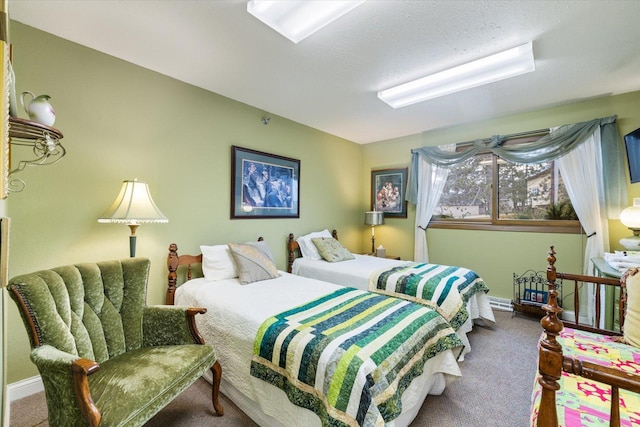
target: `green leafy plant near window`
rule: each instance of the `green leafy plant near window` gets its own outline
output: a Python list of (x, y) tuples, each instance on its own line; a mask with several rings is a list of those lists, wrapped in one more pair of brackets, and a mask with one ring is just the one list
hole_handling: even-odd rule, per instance
[(545, 219), (554, 220), (578, 220), (577, 215), (572, 205), (569, 201), (563, 201), (557, 204), (555, 203), (551, 204), (546, 210)]

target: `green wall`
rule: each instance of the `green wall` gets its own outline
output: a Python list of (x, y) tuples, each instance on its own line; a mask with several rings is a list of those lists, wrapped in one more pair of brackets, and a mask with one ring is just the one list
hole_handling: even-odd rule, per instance
[[(37, 94), (49, 94), (57, 115), (56, 127), (63, 131), (67, 156), (55, 165), (29, 168), (16, 176), (26, 181), (25, 191), (9, 195), (6, 214), (12, 218), (10, 275), (76, 262), (128, 257), (128, 228), (123, 225), (97, 224), (97, 219), (114, 199), (123, 180), (137, 178), (148, 182), (156, 203), (171, 223), (139, 227), (137, 255), (149, 257), (153, 261), (147, 301), (153, 304), (163, 302), (167, 273), (165, 263), (168, 244), (177, 242), (180, 253), (198, 253), (199, 245), (251, 240), (262, 234), (269, 243), (281, 269), (285, 268), (285, 239), (289, 232), (300, 234), (326, 227), (339, 229), (341, 241), (352, 251), (367, 251), (371, 244), (369, 229), (363, 225), (363, 212), (370, 204), (370, 170), (409, 165), (411, 148), (455, 142), (570, 123), (618, 113), (621, 135), (640, 126), (640, 92), (585, 101), (495, 120), (461, 126), (361, 146), (88, 49), (12, 21), (11, 32), (18, 93), (28, 89)], [(477, 270), (491, 288), (491, 295), (510, 299), (512, 274), (531, 268), (544, 270), (547, 247), (555, 243), (560, 258), (559, 269), (580, 271), (585, 236), (575, 235), (449, 230), (428, 230), (427, 237), (432, 262), (461, 265)], [(301, 219), (229, 220), (231, 144), (301, 159)], [(8, 302), (8, 384), (38, 374), (29, 360), (28, 340), (13, 302)], [(389, 254), (412, 258), (415, 209), (409, 205), (408, 219), (387, 219), (385, 226), (376, 227), (376, 244), (383, 244)], [(610, 221), (612, 248), (618, 248), (617, 240), (629, 232), (617, 221)], [(28, 150), (17, 147), (11, 156), (14, 163), (29, 156)], [(630, 185), (630, 197), (640, 197), (640, 185)], [(260, 123), (263, 115), (273, 117), (268, 126)]]
[[(142, 225), (137, 232), (137, 255), (151, 258), (152, 266), (148, 295), (149, 303), (163, 303), (166, 284), (166, 257), (169, 243), (176, 242), (180, 253), (199, 253), (199, 245), (254, 240), (261, 235), (269, 243), (279, 268), (286, 269), (286, 238), (289, 233), (302, 234), (323, 227), (338, 227), (345, 245), (354, 251), (360, 251), (362, 201), (358, 184), (361, 174), (361, 146), (136, 66), (23, 25), (14, 21), (11, 29), (18, 94), (25, 90), (50, 95), (57, 117), (55, 126), (64, 133), (63, 143), (69, 153), (55, 165), (28, 168), (15, 176), (27, 182), (23, 192), (9, 194), (7, 214), (12, 218), (10, 276), (65, 264), (127, 257), (129, 228), (124, 225), (98, 224), (97, 219), (115, 199), (123, 180), (137, 178), (148, 182), (156, 204), (170, 220), (169, 224)], [(229, 220), (231, 160), (231, 145), (239, 146), (300, 159), (300, 219)], [(9, 301), (8, 328), (8, 384), (38, 374), (30, 361), (28, 340), (14, 303)], [(13, 164), (31, 154), (28, 149), (13, 146)], [(273, 119), (265, 127), (260, 120), (266, 114)]]
[[(512, 298), (513, 273), (521, 274), (529, 269), (546, 270), (546, 253), (551, 245), (555, 245), (559, 261), (557, 265), (559, 270), (581, 272), (583, 261), (583, 249), (587, 239), (584, 235), (564, 234), (428, 229), (427, 240), (430, 262), (465, 266), (478, 272), (491, 288), (490, 295), (508, 299)], [(509, 134), (579, 122), (599, 117), (618, 115), (617, 123), (621, 136), (640, 127), (640, 91), (628, 94), (592, 99), (545, 109), (531, 113), (514, 115), (498, 119), (452, 127), (365, 145), (363, 149), (362, 196), (365, 201), (370, 201), (370, 169), (409, 166), (411, 148), (468, 141), (497, 134)], [(415, 224), (415, 206), (408, 205), (408, 219), (386, 219), (384, 226), (376, 227), (376, 245), (383, 244), (389, 254), (399, 255), (408, 260), (413, 253), (413, 232)], [(609, 225), (611, 250), (621, 250), (619, 239), (632, 233), (616, 220), (610, 220)], [(632, 197), (640, 197), (640, 184), (628, 184), (630, 201)], [(363, 245), (370, 244), (370, 234), (362, 235)]]

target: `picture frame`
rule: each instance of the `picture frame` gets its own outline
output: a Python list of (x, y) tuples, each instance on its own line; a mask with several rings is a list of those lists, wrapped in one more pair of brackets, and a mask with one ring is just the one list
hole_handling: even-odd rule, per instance
[(397, 168), (395, 169), (388, 169), (372, 170), (371, 175), (371, 210), (384, 212), (385, 218), (407, 218), (407, 203), (405, 199), (406, 193), (408, 168)]
[(235, 146), (232, 146), (231, 205), (231, 219), (288, 218), (299, 218), (300, 206), (300, 160)]

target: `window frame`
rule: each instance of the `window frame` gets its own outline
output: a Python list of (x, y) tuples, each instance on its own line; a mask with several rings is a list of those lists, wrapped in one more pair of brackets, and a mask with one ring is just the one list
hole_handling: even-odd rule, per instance
[[(499, 219), (499, 203), (498, 198), (499, 180), (498, 161), (500, 157), (488, 150), (480, 150), (475, 156), (490, 154), (492, 159), (491, 202), (491, 214), (489, 219), (432, 218), (429, 223), (428, 228), (447, 229), (458, 229), (519, 232), (558, 233), (573, 234), (579, 234), (583, 232), (579, 220), (537, 220)], [(536, 131), (529, 133), (518, 134), (506, 140), (504, 145), (513, 145), (533, 142), (548, 134), (548, 131)], [(457, 144), (456, 151), (463, 151), (469, 148), (471, 142)]]

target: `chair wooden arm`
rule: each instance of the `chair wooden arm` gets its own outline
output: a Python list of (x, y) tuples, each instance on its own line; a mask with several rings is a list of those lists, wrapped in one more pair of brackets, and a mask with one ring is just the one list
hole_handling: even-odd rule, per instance
[(196, 314), (203, 314), (207, 312), (207, 308), (187, 308), (186, 312), (187, 314), (187, 319), (189, 330), (191, 334), (194, 339), (194, 341), (200, 344), (204, 344), (205, 342), (203, 338), (200, 334), (196, 324), (195, 317)]
[(81, 411), (90, 427), (96, 427), (100, 425), (101, 419), (101, 415), (98, 408), (94, 404), (89, 388), (88, 380), (88, 376), (98, 371), (100, 367), (97, 362), (81, 358), (72, 363), (73, 386), (77, 402)]

